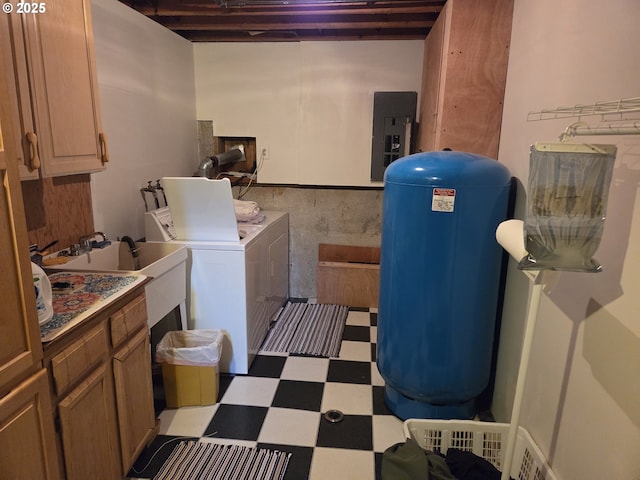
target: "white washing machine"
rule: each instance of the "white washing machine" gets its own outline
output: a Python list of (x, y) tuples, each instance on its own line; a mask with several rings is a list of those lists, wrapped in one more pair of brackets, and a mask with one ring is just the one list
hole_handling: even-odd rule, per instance
[(289, 269), (288, 212), (261, 211), (267, 218), (260, 224), (237, 224), (230, 184), (227, 179), (213, 180), (197, 177), (166, 177), (161, 180), (169, 206), (145, 214), (146, 241), (168, 241), (188, 246), (187, 277), (187, 324), (189, 329), (220, 329), (225, 334), (219, 371), (236, 374), (246, 374), (266, 335), (269, 325), (288, 298)]

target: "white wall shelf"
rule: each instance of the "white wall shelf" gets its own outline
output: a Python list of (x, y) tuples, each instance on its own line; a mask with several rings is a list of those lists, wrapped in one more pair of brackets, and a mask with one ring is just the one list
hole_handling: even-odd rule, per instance
[[(581, 104), (565, 107), (529, 112), (527, 116), (527, 121), (534, 121), (569, 118), (581, 118), (587, 116), (599, 116), (602, 123), (591, 125), (581, 121), (576, 122), (568, 126), (560, 136), (561, 141), (568, 141), (571, 137), (581, 135), (640, 135), (640, 120), (636, 120), (640, 114), (640, 96), (606, 102), (598, 102), (591, 104)], [(633, 119), (634, 121), (626, 123), (621, 122)]]
[(609, 118), (608, 115), (616, 114), (621, 116), (628, 113), (635, 113), (640, 112), (640, 96), (630, 98), (604, 102), (598, 102), (591, 104), (578, 104), (571, 106), (529, 112), (527, 116), (527, 121), (535, 121), (566, 118), (579, 118), (585, 116), (589, 116), (600, 115), (602, 120)]

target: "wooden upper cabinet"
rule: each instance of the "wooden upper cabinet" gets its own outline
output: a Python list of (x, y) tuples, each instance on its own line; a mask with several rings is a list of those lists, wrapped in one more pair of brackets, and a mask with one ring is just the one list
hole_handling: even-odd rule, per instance
[(22, 23), (13, 19), (11, 15), (3, 15), (0, 19), (0, 46), (6, 53), (5, 63), (3, 70), (8, 73), (6, 77), (9, 94), (8, 100), (11, 104), (11, 109), (14, 113), (11, 118), (13, 127), (13, 142), (16, 147), (16, 153), (21, 180), (39, 179), (39, 162), (36, 136), (31, 107), (26, 60), (24, 48)]
[(501, 124), (513, 11), (513, 0), (448, 0), (426, 40), (422, 87), (418, 149), (422, 151), (440, 150), (448, 148), (497, 158)]
[(42, 14), (9, 15), (11, 43), (20, 125), (20, 144), (25, 166), (22, 171), (22, 179), (32, 178), (34, 171), (39, 169), (39, 177), (49, 177), (100, 171), (108, 159), (105, 136), (102, 131), (91, 21), (90, 0), (66, 0), (46, 3), (46, 12)]

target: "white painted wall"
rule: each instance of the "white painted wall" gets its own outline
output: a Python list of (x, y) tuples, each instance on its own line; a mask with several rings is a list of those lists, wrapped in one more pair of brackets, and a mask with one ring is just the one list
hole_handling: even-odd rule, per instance
[(144, 236), (144, 203), (139, 190), (150, 180), (154, 181), (164, 176), (192, 175), (198, 165), (194, 73), (192, 44), (116, 0), (92, 0), (92, 14), (103, 128), (107, 136), (111, 161), (106, 170), (91, 176), (92, 203), (95, 227), (114, 238), (128, 235), (136, 239)]
[[(640, 136), (614, 137), (576, 137), (578, 142), (617, 143), (618, 151), (608, 204), (604, 235), (596, 257), (604, 266), (604, 272), (597, 274), (561, 273), (556, 276), (556, 284), (544, 294), (541, 302), (523, 405), (522, 422), (551, 461), (554, 471), (560, 480), (589, 479), (640, 479), (640, 216)], [(525, 186), (528, 178), (529, 145), (537, 141), (556, 141), (565, 127), (577, 119), (527, 122), (527, 112), (541, 109), (640, 96), (640, 3), (636, 0), (611, 0), (604, 5), (593, 0), (576, 0), (569, 2), (516, 0), (499, 158)], [(520, 352), (520, 345), (529, 284), (511, 261), (508, 277), (499, 362), (493, 412), (499, 421), (509, 421)], [(520, 189), (518, 213), (522, 219), (525, 191)], [(584, 117), (582, 121), (597, 122), (598, 117)]]
[(198, 120), (213, 120), (214, 134), (220, 136), (256, 136), (258, 154), (265, 146), (270, 153), (257, 174), (261, 183), (367, 186), (382, 184), (370, 181), (370, 169), (373, 97), (375, 91), (420, 91), (424, 41), (411, 41), (313, 42), (289, 43), (199, 43), (194, 45), (197, 112)]

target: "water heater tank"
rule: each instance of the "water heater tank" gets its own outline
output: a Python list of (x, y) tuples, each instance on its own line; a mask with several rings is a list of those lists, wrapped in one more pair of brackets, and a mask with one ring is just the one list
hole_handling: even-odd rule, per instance
[(414, 154), (396, 161), (385, 170), (384, 185), (377, 344), (377, 366), (385, 382), (385, 403), (399, 418), (472, 418), (475, 414), (475, 398), (487, 387), (490, 371), (502, 252), (495, 239), (496, 227), (506, 218), (511, 180), (509, 170), (495, 160), (469, 153), (444, 151)]

